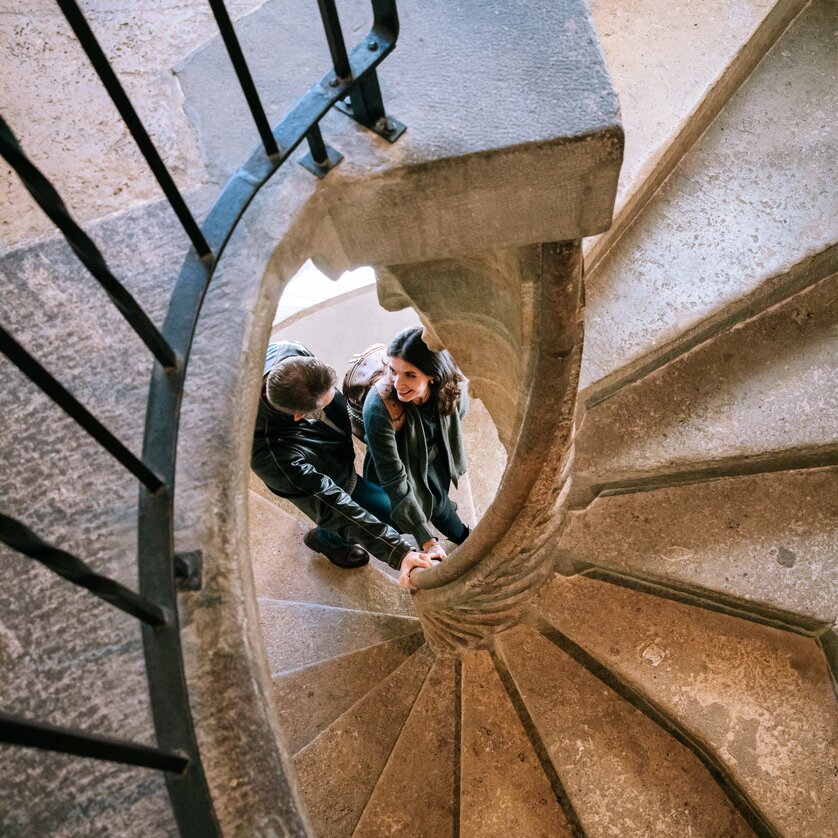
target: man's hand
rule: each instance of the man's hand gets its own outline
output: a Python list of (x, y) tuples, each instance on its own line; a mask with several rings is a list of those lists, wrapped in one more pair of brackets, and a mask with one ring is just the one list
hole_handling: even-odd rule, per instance
[(422, 552), (430, 558), (440, 561), (447, 559), (447, 555), (441, 544), (435, 539), (431, 539), (423, 545)]
[(413, 551), (406, 553), (401, 563), (400, 568), (399, 586), (411, 591), (417, 590), (410, 580), (410, 574), (411, 570), (418, 567), (423, 568), (428, 568), (432, 566), (432, 561), (427, 555)]

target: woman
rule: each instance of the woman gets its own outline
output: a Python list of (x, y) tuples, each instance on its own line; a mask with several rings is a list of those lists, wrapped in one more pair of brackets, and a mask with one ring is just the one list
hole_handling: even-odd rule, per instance
[[(414, 535), (421, 550), (432, 558), (445, 559), (447, 554), (429, 529), (429, 522), (455, 544), (461, 544), (470, 532), (458, 516), (448, 494), (450, 483), (455, 483), (465, 472), (467, 463), (462, 438), (460, 421), (468, 406), (465, 380), (447, 351), (433, 352), (423, 343), (421, 327), (401, 331), (388, 346), (388, 378), (384, 388), (371, 387), (365, 401), (363, 415), (368, 450), (364, 465), (364, 477), (382, 486), (390, 499), (392, 519), (399, 531)], [(405, 413), (394, 421), (385, 403), (387, 396), (396, 398)]]

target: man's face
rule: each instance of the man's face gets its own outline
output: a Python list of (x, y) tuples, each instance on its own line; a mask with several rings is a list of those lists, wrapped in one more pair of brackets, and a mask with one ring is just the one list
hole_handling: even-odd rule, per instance
[(324, 394), (318, 402), (317, 407), (314, 411), (311, 411), (302, 413), (294, 412), (293, 417), (294, 421), (297, 422), (307, 418), (312, 418), (314, 414), (318, 414), (328, 406), (333, 400), (335, 393), (334, 387), (332, 388), (325, 394)]

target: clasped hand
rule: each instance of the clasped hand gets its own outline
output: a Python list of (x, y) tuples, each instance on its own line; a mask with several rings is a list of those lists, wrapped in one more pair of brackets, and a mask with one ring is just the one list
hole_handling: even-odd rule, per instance
[[(416, 587), (412, 583), (410, 579), (410, 573), (415, 568), (430, 568), (433, 564), (432, 559), (445, 559), (445, 554), (440, 546), (439, 550), (432, 548), (426, 552), (420, 552), (412, 551), (407, 553), (401, 562), (400, 569), (399, 585), (404, 588), (410, 591), (415, 591)], [(438, 554), (441, 550), (441, 556)]]

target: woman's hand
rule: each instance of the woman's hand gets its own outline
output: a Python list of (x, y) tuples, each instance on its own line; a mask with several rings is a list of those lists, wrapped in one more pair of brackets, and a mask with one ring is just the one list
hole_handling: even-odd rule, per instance
[(410, 591), (417, 590), (410, 580), (410, 572), (415, 568), (429, 568), (433, 565), (431, 559), (423, 553), (412, 551), (406, 554), (401, 562), (400, 569), (399, 585), (404, 588)]
[(446, 559), (447, 555), (443, 547), (436, 539), (431, 539), (425, 543), (422, 548), (423, 553), (432, 559), (435, 559), (441, 561)]

